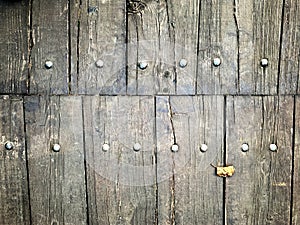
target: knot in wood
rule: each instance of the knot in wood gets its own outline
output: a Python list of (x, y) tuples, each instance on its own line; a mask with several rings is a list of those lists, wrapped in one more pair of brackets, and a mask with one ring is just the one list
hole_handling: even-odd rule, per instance
[(138, 0), (129, 0), (127, 4), (127, 9), (128, 13), (133, 14), (137, 14), (142, 12), (146, 7), (147, 6), (146, 3), (143, 2)]

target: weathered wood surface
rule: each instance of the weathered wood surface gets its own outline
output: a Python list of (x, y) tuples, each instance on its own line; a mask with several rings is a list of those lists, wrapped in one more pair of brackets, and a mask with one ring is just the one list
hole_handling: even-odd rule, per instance
[[(67, 94), (69, 90), (69, 36), (69, 5), (68, 0), (60, 0), (56, 1), (32, 1), (32, 9), (29, 13), (31, 14), (31, 22), (30, 26), (31, 36), (31, 57), (29, 89), (31, 94)], [(53, 67), (50, 69), (46, 69), (45, 62), (49, 60), (53, 62)]]
[[(80, 6), (79, 27), (78, 36), (79, 60), (77, 77), (73, 78), (74, 80), (72, 88), (74, 93), (75, 92), (82, 94), (124, 94), (126, 91), (126, 30), (126, 1), (120, 0), (94, 1), (83, 0)], [(99, 61), (99, 67), (95, 63)], [(103, 64), (101, 67), (100, 59)]]
[[(127, 5), (128, 21), (128, 81), (128, 94), (135, 94), (147, 95), (158, 94), (195, 94), (195, 88), (197, 60), (197, 44), (199, 0), (177, 1), (137, 1), (129, 0)], [(187, 60), (187, 66), (182, 69), (179, 65), (181, 59)], [(143, 62), (148, 64), (147, 68), (141, 69), (138, 65)]]
[[(284, 0), (274, 1), (272, 2), (267, 0), (259, 1), (246, 1), (248, 0), (238, 1), (235, 0), (235, 15), (236, 25), (239, 30), (238, 34), (238, 82), (239, 88), (238, 93), (245, 94), (268, 94), (273, 95), (277, 93), (280, 59), (281, 41), (283, 17), (283, 4)], [(268, 59), (268, 67), (261, 67), (261, 61), (263, 58)]]
[(69, 58), (70, 59), (69, 63), (69, 93), (72, 94), (76, 94), (78, 90), (78, 85), (79, 63), (79, 46), (80, 26), (81, 4), (81, 0), (73, 0), (71, 4), (71, 2), (69, 2), (69, 8), (70, 12), (69, 17), (69, 55), (70, 53)]
[(300, 44), (299, 46), (300, 40), (300, 5), (299, 7), (300, 2), (297, 0), (286, 0), (284, 5), (283, 32), (281, 51), (282, 53), (280, 59), (281, 59), (280, 75), (279, 80), (280, 94), (299, 94), (299, 69), (300, 63), (299, 64), (300, 57), (299, 59)]
[[(234, 18), (233, 8), (234, 10), (233, 1), (201, 1), (200, 5), (199, 34), (199, 50), (198, 63), (199, 67), (197, 77), (197, 90), (198, 94), (219, 94), (230, 93), (232, 94), (237, 92), (238, 69), (237, 62), (238, 53), (237, 30)], [(212, 60), (215, 58), (221, 58), (221, 66), (215, 68), (212, 64)]]
[[(10, 1), (0, 0), (0, 94), (14, 94), (0, 96), (1, 141), (0, 176), (0, 224), (228, 224), (299, 224), (300, 211), (299, 184), (299, 139), (299, 96), (282, 96), (299, 94), (299, 0), (261, 1), (252, 0), (226, 1), (197, 0), (179, 1), (127, 0), (104, 0)], [(235, 165), (236, 171), (233, 177), (224, 179), (216, 176), (211, 163), (216, 166), (230, 164)], [(9, 151), (4, 149), (4, 143), (9, 140), (14, 141), (15, 148)], [(61, 152), (53, 152), (51, 147), (55, 142), (61, 145)], [(212, 65), (213, 58), (221, 58), (221, 65), (217, 67)], [(241, 152), (242, 143), (249, 143), (249, 152)], [(264, 68), (260, 65), (261, 58), (267, 58), (269, 65)], [(268, 149), (271, 143), (277, 144), (278, 149), (275, 153)], [(15, 94), (29, 94), (25, 98), (25, 118), (23, 114), (23, 97)], [(46, 60), (53, 61), (53, 68), (45, 69)], [(201, 152), (199, 148), (204, 143), (208, 145), (207, 152)], [(172, 144), (178, 144), (179, 152), (171, 152)], [(180, 67), (180, 59), (186, 59), (187, 67)], [(141, 146), (140, 151), (134, 151), (133, 147), (138, 142)], [(102, 149), (104, 143), (111, 145), (107, 152)], [(93, 95), (89, 96), (59, 96), (68, 94)], [(146, 61), (147, 67), (143, 69), (138, 65)], [(98, 95), (130, 95), (126, 96), (93, 96)], [(263, 95), (254, 97), (233, 95)]]
[[(156, 106), (156, 126), (157, 148), (157, 170), (158, 192), (158, 224), (222, 224), (223, 219), (223, 179), (215, 176), (214, 169), (211, 165), (223, 164), (223, 157), (224, 119), (223, 115), (224, 103), (224, 98), (219, 96), (207, 96), (205, 97), (157, 97)], [(209, 147), (206, 152), (200, 152), (200, 145), (205, 144)], [(178, 152), (172, 152), (171, 148), (173, 144), (177, 144), (179, 148)]]
[[(228, 97), (226, 112), (227, 118), (227, 138), (226, 155), (228, 164), (233, 164), (236, 168), (236, 172), (234, 176), (226, 180), (226, 199), (225, 206), (227, 218), (226, 219), (227, 224), (289, 224), (290, 216), (291, 186), (292, 158), (293, 116), (294, 101), (292, 97), (285, 97)], [(248, 143), (250, 151), (244, 152), (240, 149), (243, 143)], [(276, 144), (278, 149), (273, 152), (270, 149), (270, 144)]]
[[(25, 139), (24, 129), (23, 106), (23, 102), (22, 97), (10, 97), (5, 95), (0, 97), (0, 109), (1, 107), (0, 116), (0, 133), (1, 137), (0, 144), (0, 200), (0, 224), (4, 225), (8, 224), (12, 225), (23, 224), (30, 224), (30, 220), (29, 195), (26, 162)], [(14, 146), (12, 150), (6, 150), (4, 145), (8, 142), (12, 142)]]
[(0, 50), (1, 54), (0, 59), (0, 93), (25, 93), (27, 92), (28, 62), (28, 38), (27, 29), (29, 10), (29, 1), (10, 1), (0, 0)]
[[(271, 2), (269, 1), (251, 1), (243, 0), (241, 1), (201, 1), (200, 21), (199, 32), (199, 55), (198, 62), (199, 66), (198, 73), (197, 86), (198, 94), (277, 94), (277, 83), (281, 41), (281, 35), (282, 1)], [(265, 68), (261, 67), (260, 62), (263, 57), (269, 59), (269, 66)], [(221, 65), (218, 67), (213, 67), (212, 60), (217, 57), (221, 58)]]
[(292, 210), (292, 224), (295, 225), (299, 225), (300, 223), (300, 171), (300, 99), (298, 95), (295, 100), (295, 128), (294, 126), (295, 131), (295, 135), (294, 154), (294, 165), (293, 170), (294, 174), (293, 179), (293, 190), (292, 197), (293, 195)]
[[(154, 97), (128, 97), (124, 96), (120, 97), (84, 97), (84, 102), (83, 106), (84, 110), (85, 146), (86, 151), (87, 173), (88, 206), (89, 218), (90, 224), (156, 224), (156, 185), (155, 144), (154, 121), (155, 123), (154, 101)], [(134, 151), (134, 145), (138, 143), (142, 148), (138, 151)], [(104, 152), (103, 145), (107, 144), (111, 147)]]
[[(33, 96), (25, 98), (25, 116), (28, 159), (29, 175), (31, 212), (33, 224), (87, 224), (86, 198), (84, 156), (83, 147), (82, 104), (81, 97), (41, 97)], [(61, 148), (60, 152), (55, 152), (51, 149), (53, 144), (60, 144)]]
[[(247, 1), (219, 2), (193, 0), (183, 3), (174, 0), (166, 2), (162, 1), (122, 1), (80, 1), (70, 2), (63, 0), (49, 3), (37, 1), (20, 1), (7, 1), (1, 0), (1, 22), (3, 29), (0, 36), (0, 45), (4, 53), (1, 62), (1, 87), (4, 93), (26, 93), (28, 87), (31, 94), (41, 93), (60, 94), (74, 93), (87, 94), (106, 94), (110, 95), (127, 93), (144, 95), (159, 94), (220, 94), (276, 94), (277, 92), (291, 94), (298, 93), (298, 41), (299, 37), (297, 1), (278, 1), (274, 3), (267, 1)], [(216, 57), (221, 57), (221, 65), (215, 68), (211, 61)], [(260, 65), (261, 58), (266, 58), (270, 61), (268, 67), (264, 68)], [(45, 60), (51, 60), (54, 64), (53, 69), (45, 69)], [(180, 59), (187, 59), (187, 67), (183, 68), (179, 66)], [(143, 70), (138, 67), (139, 62), (148, 62), (148, 67)], [(102, 69), (96, 66), (98, 59), (104, 63)]]

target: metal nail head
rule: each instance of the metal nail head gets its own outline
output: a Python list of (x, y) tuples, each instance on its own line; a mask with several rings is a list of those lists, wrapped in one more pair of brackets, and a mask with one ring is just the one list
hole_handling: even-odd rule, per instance
[(221, 59), (217, 57), (213, 59), (213, 65), (216, 66), (216, 67), (221, 65)]
[(14, 146), (12, 142), (6, 142), (5, 145), (6, 150), (12, 150)]
[(47, 69), (51, 69), (53, 66), (53, 62), (49, 60), (48, 59), (45, 63), (45, 68)]
[(202, 144), (200, 148), (200, 149), (202, 152), (206, 152), (208, 150), (208, 146), (206, 144)]
[(98, 68), (102, 68), (104, 66), (104, 62), (101, 60), (97, 60), (96, 63), (95, 63)]
[(143, 70), (147, 68), (148, 67), (148, 63), (144, 62), (139, 62), (139, 64), (138, 65), (141, 70)]
[(247, 143), (243, 143), (245, 144), (242, 144), (241, 148), (243, 152), (245, 152), (249, 150), (249, 145)]
[(110, 147), (106, 142), (104, 145), (103, 143), (102, 149), (105, 153), (107, 151), (111, 148)]
[(172, 153), (173, 152), (177, 152), (179, 150), (179, 146), (177, 144), (173, 144), (171, 148)]
[(268, 66), (268, 59), (264, 58), (261, 60), (261, 66), (264, 67)]
[(270, 148), (271, 151), (276, 151), (277, 149), (277, 145), (275, 144), (270, 144), (269, 148)]
[(134, 151), (140, 151), (141, 147), (142, 146), (138, 143), (135, 143), (133, 147)]
[(62, 147), (58, 144), (54, 144), (52, 147), (52, 150), (55, 152), (59, 152), (61, 148)]
[(181, 68), (185, 68), (186, 67), (188, 63), (186, 59), (181, 59), (179, 63), (179, 65)]

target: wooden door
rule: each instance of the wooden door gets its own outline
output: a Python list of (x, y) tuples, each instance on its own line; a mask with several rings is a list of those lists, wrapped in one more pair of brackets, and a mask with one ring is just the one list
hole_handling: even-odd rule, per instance
[[(121, 224), (180, 224), (184, 225), (229, 224), (294, 224), (300, 224), (299, 165), (300, 126), (299, 79), (300, 13), (299, 0), (260, 1), (256, 0), (223, 1), (207, 0), (92, 0), (56, 1), (34, 0), (11, 1), (0, 0), (0, 157), (0, 225), (23, 224)], [(232, 174), (224, 173), (232, 165), (236, 171)]]

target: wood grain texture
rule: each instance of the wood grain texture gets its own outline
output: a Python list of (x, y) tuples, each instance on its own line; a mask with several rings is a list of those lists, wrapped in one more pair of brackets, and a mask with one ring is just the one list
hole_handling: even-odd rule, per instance
[[(69, 30), (69, 9), (68, 0), (59, 0), (57, 1), (33, 1), (32, 4), (32, 46), (31, 57), (30, 86), (30, 94), (67, 94), (69, 87), (69, 40), (68, 36)], [(53, 62), (53, 66), (50, 70), (45, 68), (45, 63), (48, 59)]]
[(294, 154), (294, 168), (293, 191), (292, 196), (293, 194), (292, 211), (292, 224), (295, 225), (299, 225), (300, 223), (300, 194), (299, 196), (300, 188), (300, 99), (298, 95), (295, 100), (295, 128), (294, 126), (295, 131), (295, 135)]
[[(265, 1), (250, 1), (243, 0), (239, 1), (203, 1), (201, 4), (199, 36), (199, 49), (198, 94), (277, 94), (277, 83), (280, 52), (280, 48), (282, 15), (282, 1), (273, 2)], [(212, 60), (216, 57), (221, 57), (221, 65), (217, 67), (212, 66)], [(260, 63), (262, 58), (267, 58), (269, 62), (268, 66), (263, 68)]]
[[(156, 220), (156, 181), (154, 117), (154, 100), (152, 97), (124, 96), (114, 97), (84, 97), (84, 117), (85, 143), (87, 167), (87, 179), (89, 224), (155, 224)], [(139, 143), (141, 147), (140, 151), (134, 151), (133, 147), (135, 143)], [(103, 151), (103, 144), (107, 144), (111, 147), (107, 151)]]
[(0, 0), (0, 50), (1, 54), (0, 59), (0, 93), (27, 93), (28, 64), (28, 38), (27, 29), (29, 10), (29, 0), (21, 1), (10, 1)]
[(69, 69), (70, 74), (69, 83), (69, 90), (71, 94), (76, 94), (78, 90), (78, 85), (79, 63), (79, 44), (80, 28), (81, 6), (81, 0), (74, 0), (71, 2), (69, 1), (70, 18), (69, 19), (69, 32), (70, 60)]
[[(79, 37), (79, 73), (76, 81), (75, 82), (76, 86), (71, 88), (76, 92), (83, 94), (108, 94), (106, 95), (122, 94), (126, 92), (126, 36), (126, 2), (122, 0), (93, 1), (83, 0), (80, 7), (81, 8), (79, 21), (80, 25)], [(99, 60), (102, 60), (103, 64), (102, 68), (97, 67), (95, 63)]]
[[(283, 0), (272, 2), (266, 0), (264, 1), (250, 1), (244, 0), (242, 1), (236, 1), (236, 21), (239, 31), (238, 35), (239, 43), (239, 88), (238, 92), (242, 94), (268, 94), (273, 95), (277, 93), (278, 80), (279, 72), (281, 40), (283, 13)], [(265, 68), (261, 66), (261, 59), (264, 58), (268, 59), (268, 66)]]
[[(26, 162), (25, 139), (24, 129), (23, 106), (23, 101), (21, 97), (10, 97), (5, 95), (0, 97), (0, 133), (1, 137), (0, 144), (0, 200), (0, 224), (5, 225), (9, 224), (13, 225), (20, 224), (30, 224), (29, 199)], [(12, 142), (14, 146), (12, 150), (5, 150), (5, 142)]]
[[(197, 83), (197, 94), (232, 94), (237, 93), (238, 77), (238, 46), (237, 29), (234, 17), (234, 8), (233, 1), (217, 1), (208, 0), (204, 1), (201, 1), (200, 9), (199, 30), (199, 49)], [(218, 67), (214, 67), (212, 63), (214, 58), (221, 58), (221, 65)]]
[[(228, 97), (227, 106), (227, 133), (227, 163), (235, 165), (236, 171), (234, 176), (226, 180), (226, 199), (225, 208), (227, 217), (225, 221), (229, 224), (289, 224), (290, 218), (291, 184), (292, 158), (292, 148), (293, 114), (294, 102), (293, 97), (245, 97)], [(240, 149), (243, 143), (248, 143), (250, 151), (244, 152)], [(273, 143), (277, 145), (277, 151), (273, 152), (268, 147)]]
[[(158, 224), (222, 224), (223, 218), (223, 179), (215, 176), (215, 169), (209, 164), (223, 164), (223, 140), (224, 136), (223, 121), (224, 100), (221, 96), (181, 97), (171, 96), (173, 97), (157, 97), (156, 106), (157, 166), (158, 196)], [(207, 144), (208, 148), (207, 152), (201, 152), (199, 147), (203, 144)], [(172, 152), (171, 147), (175, 142), (179, 147), (178, 152)]]
[[(31, 202), (32, 224), (87, 224), (85, 181), (84, 157), (83, 146), (83, 137), (82, 104), (80, 97), (41, 97), (33, 96), (25, 98), (25, 109), (26, 133), (28, 153), (29, 176), (31, 193)], [(61, 147), (60, 153), (52, 151), (52, 145), (58, 143)]]
[[(197, 40), (198, 30), (199, 0), (190, 0), (183, 2), (174, 0), (168, 1), (158, 0), (160, 1), (145, 0), (141, 1), (129, 0), (127, 5), (128, 19), (128, 82), (127, 93), (132, 94), (148, 95), (157, 94), (173, 94), (188, 95), (195, 94), (195, 89), (197, 61)], [(179, 65), (181, 59), (187, 60), (187, 66), (182, 69)], [(146, 62), (148, 65), (146, 69), (139, 68), (140, 62)]]
[(283, 32), (281, 51), (281, 59), (280, 63), (281, 67), (279, 80), (280, 94), (299, 94), (299, 68), (300, 64), (299, 62), (300, 58), (299, 55), (300, 47), (298, 43), (300, 42), (300, 5), (299, 7), (300, 2), (297, 0), (286, 0), (284, 5)]

